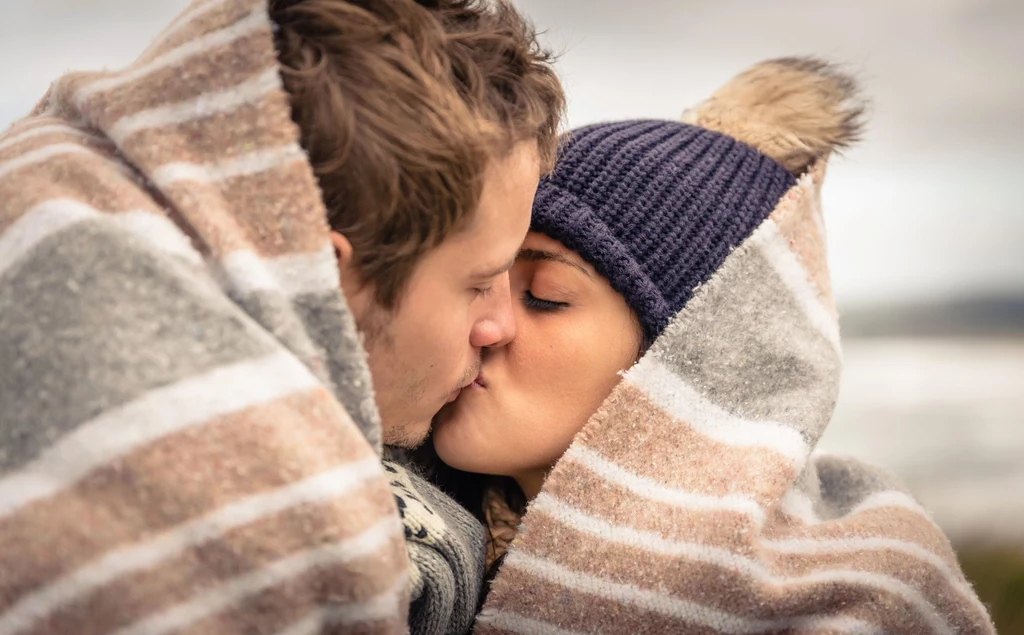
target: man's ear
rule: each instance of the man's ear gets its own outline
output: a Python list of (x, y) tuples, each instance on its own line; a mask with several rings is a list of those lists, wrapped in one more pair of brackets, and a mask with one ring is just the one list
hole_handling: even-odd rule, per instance
[(353, 248), (349, 240), (344, 235), (332, 230), (329, 235), (336, 257), (342, 290), (352, 309), (358, 309), (364, 300), (361, 296), (365, 295), (366, 288), (355, 269), (353, 265)]
[(347, 238), (341, 234), (335, 231), (330, 231), (330, 239), (333, 246), (340, 271), (345, 271), (349, 266), (352, 260), (353, 250), (351, 244)]

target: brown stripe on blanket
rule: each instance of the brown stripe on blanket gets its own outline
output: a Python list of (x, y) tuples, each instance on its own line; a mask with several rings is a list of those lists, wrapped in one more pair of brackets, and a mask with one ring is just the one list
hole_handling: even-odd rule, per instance
[(71, 143), (80, 145), (105, 156), (110, 156), (110, 151), (114, 149), (113, 142), (97, 131), (84, 128), (77, 128), (65, 122), (36, 125), (22, 129), (12, 133), (5, 133), (0, 139), (0, 166), (9, 161), (18, 159), (25, 154), (47, 146)]
[(28, 170), (41, 165), (47, 165), (51, 157), (61, 157), (74, 154), (79, 157), (86, 157), (101, 165), (103, 161), (109, 162), (111, 168), (122, 174), (129, 174), (133, 173), (129, 167), (115, 157), (116, 146), (101, 139), (85, 137), (71, 133), (62, 139), (45, 138), (46, 136), (29, 138), (17, 144), (18, 151), (4, 157), (0, 164), (0, 179), (18, 178), (23, 170)]
[(0, 134), (4, 138), (22, 133), (28, 130), (46, 125), (62, 125), (67, 126), (71, 125), (67, 119), (62, 118), (39, 113), (41, 114), (31, 114), (11, 123), (8, 127), (3, 130)]
[[(714, 564), (696, 560), (697, 557), (714, 557), (707, 549), (693, 549), (686, 554), (656, 553), (647, 549), (603, 539), (589, 533), (580, 532), (549, 517), (542, 516), (531, 521), (517, 549), (583, 574), (691, 602), (747, 620), (771, 620), (776, 615), (820, 615), (829, 607), (879, 603), (900, 608), (896, 613), (911, 613), (915, 627), (908, 630), (895, 629), (893, 624), (882, 624), (883, 628), (896, 632), (924, 633), (929, 631), (928, 623), (915, 606), (897, 594), (878, 586), (853, 582), (841, 577), (833, 580), (809, 582), (786, 581), (802, 573), (779, 570), (775, 573), (779, 581), (753, 577), (732, 562)], [(529, 545), (530, 529), (545, 533), (545, 540)], [(572, 558), (569, 554), (587, 553), (587, 558)], [(931, 596), (932, 603), (947, 598)], [(767, 569), (769, 557), (760, 561)]]
[(185, 430), (142, 447), (114, 462), (103, 465), (70, 488), (0, 520), (0, 544), (20, 544), (20, 550), (0, 550), (0, 569), (8, 574), (0, 577), (0, 611), (28, 592), (114, 548), (133, 542), (139, 536), (164, 530), (197, 517), (244, 497), (285, 485), (343, 464), (372, 456), (368, 447), (357, 439), (355, 426), (340, 423), (348, 417), (322, 388), (256, 406), (211, 420), (201, 427)]
[[(406, 608), (398, 607), (388, 619), (372, 620), (351, 623), (347, 620), (332, 621), (329, 616), (307, 630), (288, 631), (315, 611), (331, 616), (341, 610), (332, 602), (320, 602), (320, 606), (299, 604), (278, 610), (278, 605), (299, 600), (275, 589), (262, 594), (252, 601), (244, 603), (242, 608), (206, 619), (180, 631), (174, 635), (270, 635), (299, 633), (321, 635), (400, 635), (409, 633), (409, 626), (401, 616), (407, 612)], [(336, 577), (345, 574), (344, 569), (306, 576), (288, 587), (304, 584), (317, 584), (331, 575)], [(291, 622), (285, 622), (282, 618), (287, 616), (296, 618)], [(296, 609), (306, 609), (306, 614), (300, 614)]]
[[(174, 635), (220, 635), (224, 634), (253, 635), (268, 635), (290, 632), (285, 630), (306, 618), (315, 611), (323, 610), (327, 617), (318, 628), (298, 631), (302, 633), (355, 635), (370, 634), (400, 634), (409, 632), (409, 626), (405, 619), (408, 593), (403, 593), (387, 619), (356, 621), (351, 610), (347, 619), (335, 617), (336, 613), (346, 614), (331, 592), (341, 577), (347, 578), (353, 575), (371, 575), (375, 571), (359, 562), (352, 569), (326, 568), (309, 573), (253, 596), (229, 610), (200, 621), (178, 631)], [(373, 586), (396, 586), (396, 575), (387, 584)], [(359, 612), (365, 603), (359, 601), (353, 608)]]
[[(408, 613), (408, 593), (403, 584), (405, 577), (404, 542), (396, 537), (385, 551), (389, 554), (402, 554), (402, 558), (367, 557), (341, 567), (324, 567), (300, 576), (246, 599), (231, 609), (181, 630), (177, 635), (219, 635), (223, 633), (253, 635), (281, 633), (319, 608), (327, 610), (322, 630), (302, 631), (310, 633), (335, 633), (347, 635), (387, 633), (399, 634), (410, 632), (405, 617)], [(346, 620), (343, 605), (350, 605), (356, 611), (362, 611), (370, 601), (390, 599), (383, 596), (396, 591), (394, 604), (386, 619), (356, 621), (350, 610)], [(353, 586), (352, 581), (360, 578), (363, 585)]]
[(908, 509), (896, 507), (885, 507), (861, 511), (849, 517), (818, 524), (809, 525), (777, 511), (773, 511), (763, 531), (763, 539), (771, 541), (802, 540), (854, 540), (883, 538), (913, 543), (934, 554), (952, 568), (958, 569), (957, 559), (947, 539), (933, 528), (930, 521), (920, 513)]
[[(514, 576), (499, 577), (492, 589), (490, 603), (500, 604), (503, 610), (569, 630), (584, 633), (632, 634), (664, 635), (670, 633), (685, 633), (689, 635), (720, 635), (722, 631), (644, 609), (634, 605), (566, 588), (530, 572), (516, 567)], [(515, 632), (489, 628), (486, 608), (478, 618), (474, 634), (489, 634), (499, 632)]]
[[(289, 126), (268, 126), (262, 123), (288, 110), (287, 100), (280, 91), (272, 91), (258, 101), (227, 112), (223, 112), (173, 125), (141, 129), (123, 141), (124, 152), (135, 162), (154, 169), (169, 156), (174, 156), (176, 161), (200, 164), (214, 162), (264, 149), (281, 147), (295, 141), (295, 135)], [(250, 131), (243, 137), (228, 126), (239, 126)]]
[[(613, 535), (583, 531), (542, 512), (533, 511), (527, 521), (514, 549), (586, 575), (620, 584), (626, 584), (655, 593), (670, 595), (718, 610), (731, 612), (744, 619), (761, 619), (766, 617), (766, 608), (759, 603), (759, 597), (746, 595), (752, 583), (748, 575), (737, 570), (731, 564), (715, 565), (698, 561), (677, 553), (657, 553), (615, 540)], [(721, 550), (723, 541), (715, 540), (719, 545), (696, 545), (689, 542), (685, 548), (705, 554)], [(531, 533), (543, 532), (544, 540), (531, 540)], [(653, 541), (648, 545), (655, 549), (659, 543)], [(586, 559), (572, 556), (585, 553)], [(744, 594), (738, 594), (738, 589), (745, 589)]]
[(74, 129), (79, 129), (96, 134), (100, 134), (99, 132), (87, 127), (85, 122), (78, 122), (70, 121), (66, 118), (59, 117), (43, 113), (28, 116), (11, 124), (9, 127), (0, 132), (0, 143), (5, 142), (10, 138), (18, 136), (37, 129), (56, 126)]
[[(328, 618), (321, 621), (321, 630), (303, 631), (276, 631), (281, 634), (304, 633), (312, 633), (328, 635), (393, 635), (408, 634), (410, 631), (405, 619), (398, 617), (385, 620), (366, 621), (355, 624), (344, 622), (339, 623)], [(210, 631), (189, 631), (186, 635), (221, 635), (222, 631), (214, 629)], [(328, 603), (325, 608), (329, 614), (334, 612), (337, 608)], [(259, 635), (260, 631), (244, 631), (243, 635), (248, 635), (252, 633)], [(404, 607), (398, 609), (401, 615), (405, 615), (407, 611)], [(292, 624), (287, 628), (297, 628), (297, 624)]]
[[(269, 44), (270, 30), (268, 21), (265, 26), (230, 42), (196, 54), (179, 63), (157, 69), (134, 81), (94, 92), (89, 88), (96, 81), (95, 76), (77, 77), (62, 83), (64, 94), (77, 97), (84, 89), (89, 91), (80, 106), (100, 128), (110, 127), (123, 117), (148, 109), (197, 98), (204, 93), (228, 89), (275, 65), (274, 48)], [(132, 72), (133, 66), (112, 75)]]
[[(231, 25), (246, 16), (264, 0), (229, 0), (224, 2), (219, 2), (195, 15), (185, 23), (178, 24), (173, 32), (158, 35), (159, 45), (149, 48), (137, 59), (141, 63), (149, 62), (177, 47)], [(190, 12), (195, 8), (207, 3), (200, 0), (192, 2), (176, 16), (175, 20)]]
[[(296, 160), (281, 166), (255, 174), (233, 178), (226, 182), (203, 185), (192, 182), (181, 182), (167, 187), (168, 196), (180, 209), (195, 210), (187, 215), (197, 233), (218, 258), (238, 249), (254, 249), (259, 255), (266, 257), (315, 252), (327, 245), (328, 227), (322, 202), (309, 196), (312, 175), (306, 163)], [(202, 214), (201, 210), (224, 210), (220, 213)]]
[[(115, 213), (136, 210), (144, 210), (164, 214), (127, 175), (110, 164), (105, 164), (91, 149), (89, 154), (77, 153), (51, 157), (44, 162), (27, 165), (0, 178), (0, 199), (4, 203), (0, 208), (0, 232), (4, 231), (18, 218), (34, 206), (47, 200), (57, 198), (72, 198), (91, 206), (99, 211)], [(63, 175), (61, 180), (53, 180), (54, 170)]]
[[(584, 427), (576, 442), (624, 469), (667, 486), (698, 494), (717, 496), (736, 494), (752, 497), (762, 504), (772, 501), (796, 476), (797, 466), (780, 454), (762, 447), (744, 447), (729, 445), (707, 437), (652, 403), (642, 390), (624, 380), (617, 386), (601, 408)], [(652, 454), (651, 443), (657, 443), (661, 451)], [(559, 473), (561, 466), (557, 464), (551, 475)], [(636, 420), (644, 420), (644, 426), (636, 426)], [(687, 456), (687, 461), (678, 461), (679, 456)]]
[[(214, 593), (217, 586), (246, 575), (254, 574), (278, 561), (349, 539), (379, 524), (393, 509), (393, 496), (387, 487), (363, 491), (354, 490), (347, 495), (324, 503), (300, 505), (233, 530), (221, 537), (189, 549), (142, 571), (119, 576), (115, 581), (76, 598), (36, 626), (32, 635), (73, 632), (79, 635), (101, 635), (188, 601)], [(312, 568), (295, 578), (304, 582), (297, 588), (293, 580), (270, 588), (264, 601), (255, 604), (275, 603), (278, 607), (286, 599), (294, 603), (296, 611), (303, 612), (326, 600), (342, 603), (360, 603), (388, 590), (406, 567), (404, 543), (395, 531), (375, 552), (345, 563), (346, 575), (339, 575), (336, 564)], [(364, 497), (367, 515), (352, 515), (353, 504), (359, 505), (359, 497)], [(284, 626), (297, 615), (280, 616), (280, 626)], [(243, 616), (236, 615), (233, 620), (241, 626)], [(271, 615), (264, 614), (263, 618), (273, 622)]]
[[(641, 531), (656, 533), (670, 540), (689, 541), (697, 540), (703, 544), (740, 549), (745, 555), (752, 555), (755, 548), (750, 542), (755, 536), (756, 526), (753, 517), (742, 512), (726, 510), (700, 510), (681, 507), (641, 497), (621, 487), (604, 480), (587, 469), (573, 465), (572, 478), (559, 479), (558, 483), (545, 488), (545, 493), (553, 495), (563, 504), (570, 506), (580, 513), (618, 525), (628, 526)], [(524, 526), (529, 527), (539, 507), (530, 506), (523, 521)], [(739, 545), (735, 544), (738, 535), (746, 539)], [(572, 458), (564, 458), (563, 462), (574, 463)], [(594, 497), (594, 492), (601, 492), (599, 497)]]
[(826, 237), (822, 231), (823, 221), (820, 205), (820, 184), (824, 176), (825, 164), (819, 161), (781, 200), (770, 216), (788, 242), (790, 249), (800, 261), (818, 293), (819, 299), (832, 314), (836, 314), (832, 291), (827, 258)]
[[(974, 598), (972, 590), (957, 568), (951, 568), (952, 581), (945, 571), (915, 556), (895, 550), (868, 550), (845, 553), (828, 552), (811, 555), (789, 554), (778, 554), (769, 548), (765, 552), (774, 567), (789, 576), (800, 576), (829, 571), (858, 571), (889, 576), (895, 580), (913, 580), (912, 587), (923, 595), (930, 604), (946, 614), (954, 632), (973, 632), (983, 627), (984, 622), (978, 621), (980, 606)], [(958, 585), (962, 592), (957, 590), (954, 585)]]

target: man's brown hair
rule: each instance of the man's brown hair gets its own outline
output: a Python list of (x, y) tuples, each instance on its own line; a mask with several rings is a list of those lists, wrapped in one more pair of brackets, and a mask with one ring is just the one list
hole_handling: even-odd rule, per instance
[(506, 0), (485, 3), (475, 0), (269, 0), (284, 85), (291, 98), (293, 116), (321, 188), (330, 226), (348, 239), (353, 247), (353, 263), (363, 281), (374, 285), (377, 303), (392, 309), (421, 257), (470, 222), (480, 198), (484, 172), (491, 160), (506, 155), (519, 141), (537, 141), (543, 172), (553, 167), (565, 95), (551, 67), (552, 55), (539, 46), (534, 30)]

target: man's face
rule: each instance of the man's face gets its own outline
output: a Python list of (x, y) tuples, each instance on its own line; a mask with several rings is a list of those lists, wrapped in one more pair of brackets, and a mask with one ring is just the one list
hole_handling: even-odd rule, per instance
[(351, 307), (364, 337), (386, 444), (408, 447), (418, 446), (428, 434), (432, 417), (478, 376), (482, 348), (505, 345), (516, 333), (507, 273), (529, 228), (533, 199), (539, 179), (539, 160), (535, 143), (521, 143), (506, 158), (492, 161), (487, 169), (478, 210), (468, 226), (427, 254), (415, 269), (395, 311), (385, 311), (374, 303), (372, 285), (360, 285), (350, 267), (342, 267), (342, 287)]

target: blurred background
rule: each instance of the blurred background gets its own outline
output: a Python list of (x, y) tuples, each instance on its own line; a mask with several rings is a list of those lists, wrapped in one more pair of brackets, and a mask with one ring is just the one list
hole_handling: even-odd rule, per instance
[[(1001, 633), (1024, 633), (1024, 178), (1024, 2), (1014, 0), (866, 0), (856, 3), (778, 0), (772, 2), (649, 0), (516, 0), (561, 55), (558, 66), (569, 95), (569, 124), (573, 127), (601, 120), (642, 117), (674, 118), (742, 69), (765, 58), (804, 54), (827, 57), (855, 72), (874, 103), (866, 141), (832, 163), (824, 195), (831, 263), (844, 337), (845, 369), (838, 410), (822, 446), (880, 464), (899, 474), (955, 542), (966, 570), (997, 619)], [(1, 0), (0, 58), (3, 62), (0, 128), (26, 113), (58, 74), (68, 70), (119, 66), (130, 61), (162, 26), (188, 3), (184, 0)]]

